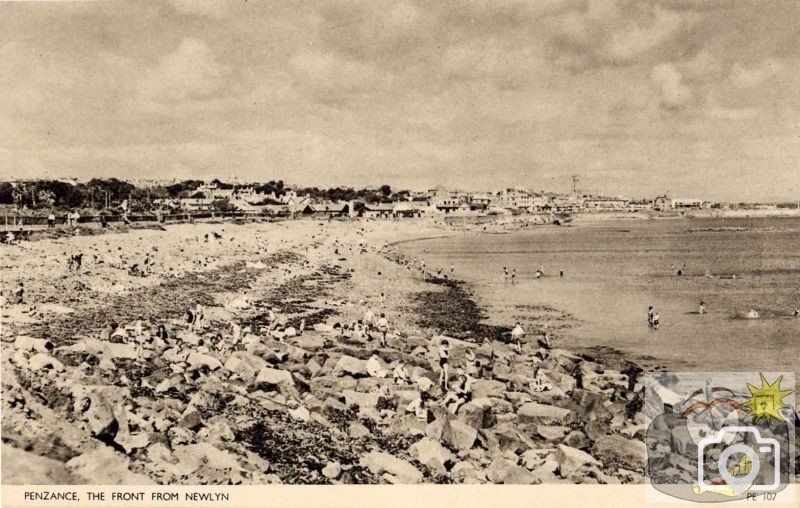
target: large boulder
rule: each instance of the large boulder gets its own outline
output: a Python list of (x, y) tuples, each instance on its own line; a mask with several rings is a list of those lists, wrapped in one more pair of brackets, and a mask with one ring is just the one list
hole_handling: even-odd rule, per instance
[(423, 474), (409, 462), (382, 451), (371, 451), (361, 457), (360, 461), (360, 465), (368, 469), (374, 474), (381, 474), (388, 473), (396, 483), (415, 484), (420, 483), (423, 478)]
[(481, 379), (474, 382), (472, 386), (472, 394), (474, 399), (485, 398), (490, 397), (503, 398), (506, 391), (506, 385), (500, 381)]
[(345, 403), (347, 407), (356, 406), (360, 409), (369, 408), (376, 408), (379, 397), (377, 393), (370, 393), (358, 392), (351, 390), (343, 390), (342, 394), (345, 399)]
[(536, 425), (536, 433), (545, 440), (551, 442), (559, 442), (570, 432), (569, 428), (564, 426), (542, 425)]
[(534, 483), (534, 477), (528, 470), (520, 466), (515, 462), (504, 457), (499, 457), (493, 461), (486, 471), (486, 476), (489, 481), (496, 484), (502, 484), (513, 485), (517, 484), (528, 485)]
[(195, 352), (191, 352), (187, 357), (186, 361), (191, 369), (199, 369), (205, 367), (212, 371), (216, 370), (223, 367), (222, 363), (217, 359), (210, 355)]
[(354, 377), (364, 377), (369, 376), (367, 368), (367, 361), (350, 356), (344, 355), (339, 359), (334, 367), (333, 372), (334, 376), (344, 376), (348, 375)]
[(294, 381), (290, 372), (285, 370), (275, 369), (268, 367), (264, 367), (259, 373), (255, 381), (256, 384), (263, 383), (278, 386), (283, 385), (292, 386), (294, 385)]
[(16, 337), (14, 344), (14, 348), (25, 351), (32, 351), (46, 353), (53, 351), (54, 347), (53, 343), (46, 339), (37, 338), (21, 335)]
[(243, 351), (233, 352), (223, 366), (227, 369), (237, 375), (246, 382), (252, 382), (261, 370), (266, 366), (266, 362), (259, 356)]
[(457, 420), (450, 420), (444, 427), (442, 434), (442, 440), (449, 446), (459, 451), (466, 451), (472, 448), (476, 440), (478, 432), (477, 429), (462, 422)]
[(455, 458), (453, 454), (440, 443), (439, 441), (429, 437), (424, 437), (409, 448), (409, 454), (418, 461), (435, 471), (444, 474)]
[(611, 412), (607, 409), (606, 404), (609, 401), (605, 395), (593, 392), (583, 389), (577, 389), (573, 391), (571, 399), (571, 406), (575, 412), (580, 421), (584, 422), (601, 421), (609, 421), (613, 418)]
[(569, 422), (570, 410), (550, 405), (532, 402), (521, 405), (517, 412), (518, 419), (522, 423), (531, 423), (549, 425), (561, 425)]
[(475, 401), (468, 402), (459, 407), (456, 414), (456, 418), (461, 421), (474, 428), (479, 429), (488, 428), (496, 424), (497, 420), (494, 414), (491, 403), (487, 399), (483, 399), (490, 403), (484, 404), (479, 404)]
[(13, 447), (3, 442), (2, 447), (2, 459), (3, 463), (2, 480), (2, 485), (32, 485), (59, 484), (63, 485), (76, 484), (76, 480), (71, 476), (63, 462), (42, 456)]
[(592, 448), (592, 455), (604, 462), (620, 466), (629, 469), (642, 470), (644, 466), (646, 453), (646, 447), (643, 441), (629, 439), (619, 435), (606, 435), (600, 437), (594, 444)]
[(59, 372), (64, 371), (64, 366), (60, 361), (46, 353), (36, 353), (28, 359), (28, 368), (33, 371), (37, 371), (43, 369), (52, 369)]
[(600, 462), (586, 452), (561, 444), (559, 444), (556, 456), (559, 466), (559, 471), (562, 478), (567, 478), (578, 472), (585, 467), (597, 466), (601, 466)]
[(66, 463), (67, 469), (72, 476), (87, 484), (114, 485), (147, 485), (156, 483), (147, 476), (131, 472), (129, 459), (123, 455), (106, 446), (100, 446), (95, 449), (82, 454), (73, 458)]
[(451, 468), (450, 475), (454, 482), (466, 484), (473, 484), (480, 483), (485, 480), (485, 476), (482, 471), (480, 471), (471, 463), (466, 461), (462, 461), (457, 463)]

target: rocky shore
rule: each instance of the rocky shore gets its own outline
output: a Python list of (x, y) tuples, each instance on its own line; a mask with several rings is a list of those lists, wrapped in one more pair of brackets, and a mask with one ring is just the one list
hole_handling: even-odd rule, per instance
[[(387, 243), (396, 239), (452, 234), (449, 225), (426, 223), (296, 221), (284, 224), (195, 224), (110, 235), (47, 239), (4, 248), (2, 355), (4, 483), (196, 484), (463, 483), (641, 483), (644, 457), (641, 369), (620, 357), (567, 350), (556, 335), (546, 348), (532, 326), (519, 348), (509, 340), (510, 326), (490, 326), (462, 282), (430, 275)], [(449, 342), (450, 392), (463, 375), (469, 377), (469, 391), (453, 398), (439, 385), (441, 342)], [(388, 322), (385, 346), (377, 327), (361, 331), (367, 314), (384, 314)], [(9, 296), (17, 282), (24, 282), (24, 302), (14, 305)], [(190, 324), (183, 316), (189, 308), (203, 315)], [(82, 266), (70, 269), (70, 257), (82, 253)]]

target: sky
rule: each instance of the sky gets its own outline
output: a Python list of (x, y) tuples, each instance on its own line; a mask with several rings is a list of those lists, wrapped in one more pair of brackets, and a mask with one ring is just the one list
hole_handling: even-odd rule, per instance
[(583, 192), (649, 198), (661, 193), (719, 201), (799, 200), (800, 192), (800, 3), (795, 0), (610, 0), (297, 1), (227, 1), (175, 0), (160, 2), (29, 2), (0, 4), (0, 173), (7, 177), (98, 177), (262, 181), (277, 179), (305, 186), (369, 186), (387, 183), (394, 188), (423, 189), (438, 185), (465, 190), (516, 187), (561, 191), (571, 188), (571, 175), (578, 175)]

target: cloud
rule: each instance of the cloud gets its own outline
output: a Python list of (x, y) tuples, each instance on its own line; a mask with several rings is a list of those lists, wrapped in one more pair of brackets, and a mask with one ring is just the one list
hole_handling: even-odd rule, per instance
[(290, 65), (299, 84), (312, 92), (324, 94), (328, 98), (339, 98), (343, 95), (380, 89), (391, 83), (391, 76), (371, 65), (347, 58), (334, 52), (320, 52), (305, 49), (296, 53), (290, 60)]
[(683, 84), (681, 73), (671, 64), (667, 63), (663, 63), (653, 67), (650, 76), (652, 81), (657, 87), (660, 93), (660, 97), (661, 105), (670, 109), (678, 108), (688, 103), (692, 98), (692, 92), (687, 86)]
[(160, 103), (172, 103), (187, 100), (212, 98), (219, 94), (227, 77), (231, 72), (231, 68), (227, 65), (219, 63), (213, 52), (203, 41), (193, 38), (186, 38), (181, 43), (177, 50), (162, 57), (156, 66), (147, 71), (139, 83), (140, 94), (145, 100)]
[(755, 87), (762, 84), (773, 77), (780, 74), (783, 70), (783, 64), (777, 59), (770, 58), (766, 60), (759, 65), (747, 67), (739, 63), (735, 63), (731, 71), (730, 79), (736, 87), (744, 89)]
[(715, 107), (707, 109), (707, 115), (712, 118), (727, 120), (743, 120), (752, 119), (758, 116), (759, 112), (757, 108), (748, 107), (744, 108), (734, 108)]
[(686, 24), (684, 18), (679, 14), (656, 8), (652, 22), (644, 26), (636, 23), (632, 23), (625, 26), (620, 30), (612, 34), (604, 49), (607, 57), (612, 60), (625, 62), (629, 61), (646, 52), (658, 47), (674, 38)]
[(224, 18), (227, 14), (227, 11), (225, 2), (216, 0), (170, 0), (170, 3), (177, 13), (182, 15), (200, 17), (208, 17), (216, 19)]

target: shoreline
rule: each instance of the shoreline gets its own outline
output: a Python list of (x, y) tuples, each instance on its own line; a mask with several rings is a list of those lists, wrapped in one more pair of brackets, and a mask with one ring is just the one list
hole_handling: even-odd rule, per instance
[[(199, 454), (217, 465), (234, 460), (240, 483), (380, 483), (391, 482), (538, 483), (565, 482), (613, 483), (642, 481), (631, 455), (619, 458), (611, 448), (637, 454), (643, 430), (633, 408), (641, 402), (625, 374), (608, 367), (602, 359), (555, 348), (546, 353), (527, 342), (518, 353), (501, 339), (508, 329), (483, 323), (483, 312), (463, 283), (425, 281), (387, 251), (389, 237), (441, 234), (441, 225), (404, 223), (388, 231), (380, 222), (339, 223), (305, 222), (274, 224), (205, 224), (170, 226), (165, 230), (38, 241), (35, 248), (9, 246), (11, 267), (4, 290), (14, 279), (25, 280), (27, 296), (39, 308), (32, 314), (5, 308), (3, 332), (3, 383), (12, 403), (4, 413), (4, 454), (21, 454), (33, 465), (52, 455), (64, 458), (60, 471), (78, 483), (91, 480), (85, 461), (101, 463), (121, 476), (107, 482), (219, 483), (228, 477), (219, 471), (192, 470), (179, 478), (171, 461), (195, 463)], [(464, 351), (473, 348), (479, 360), (494, 364), (490, 375), (476, 378), (472, 400), (452, 414), (444, 407), (430, 406), (431, 422), (423, 424), (405, 410), (424, 380), (438, 401), (436, 353), (443, 329), (451, 333), (453, 371), (464, 368)], [(389, 348), (357, 338), (339, 340), (331, 325), (360, 319), (368, 305), (390, 320)], [(136, 359), (136, 319), (142, 314), (147, 335), (163, 322), (179, 340), (159, 354)], [(102, 445), (92, 421), (80, 408), (81, 392), (109, 408), (103, 417), (121, 428), (108, 438), (116, 447)], [(389, 371), (402, 360), (417, 381), (405, 386), (365, 370), (373, 354), (380, 367)], [(207, 322), (199, 335), (186, 330), (179, 312), (197, 303), (204, 305)], [(305, 333), (293, 336), (265, 331), (271, 307), (285, 320), (285, 328), (305, 326)], [(96, 339), (110, 320), (117, 320), (129, 337), (114, 347)], [(146, 251), (157, 259), (153, 274), (144, 278), (125, 272)], [(375, 407), (378, 388), (389, 385), (393, 417), (379, 412)], [(66, 254), (79, 250), (86, 256), (81, 274), (66, 270)], [(55, 473), (38, 470), (18, 479), (23, 483), (51, 483)], [(441, 465), (422, 452), (422, 446), (451, 454)], [(38, 354), (27, 337), (49, 340), (54, 346)], [(583, 459), (581, 473), (563, 468), (577, 456)], [(420, 306), (437, 316), (451, 322), (425, 320)], [(269, 449), (293, 442), (280, 456)], [(219, 339), (224, 349), (202, 345), (200, 338), (212, 345)], [(543, 391), (532, 390), (534, 381), (550, 387)], [(218, 233), (220, 238), (203, 241), (203, 234)], [(233, 323), (242, 329), (237, 344)], [(496, 340), (481, 345), (482, 334)], [(597, 465), (585, 458), (602, 457)]]

